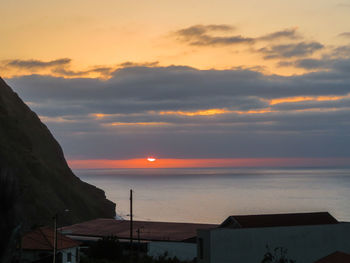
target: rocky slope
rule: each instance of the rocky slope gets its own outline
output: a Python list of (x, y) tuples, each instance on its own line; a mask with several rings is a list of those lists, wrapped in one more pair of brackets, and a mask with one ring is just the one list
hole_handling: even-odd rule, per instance
[[(19, 205), (24, 225), (29, 226), (36, 224), (52, 224), (52, 216), (58, 212), (60, 225), (82, 221), (100, 217), (111, 218), (115, 216), (115, 204), (107, 199), (103, 191), (82, 181), (73, 174), (67, 164), (60, 146), (48, 129), (36, 115), (0, 77), (0, 168), (10, 169), (16, 178), (19, 188)], [(70, 212), (64, 212), (68, 208)]]

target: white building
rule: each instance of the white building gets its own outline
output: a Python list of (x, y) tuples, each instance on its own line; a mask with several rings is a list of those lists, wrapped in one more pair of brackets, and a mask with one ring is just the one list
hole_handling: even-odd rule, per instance
[(286, 258), (297, 261), (295, 263), (312, 263), (319, 259), (336, 251), (350, 252), (350, 223), (340, 223), (327, 212), (315, 213), (283, 214), (267, 215), (231, 216), (224, 221), (218, 228), (199, 230), (197, 242), (198, 250), (198, 263), (260, 263), (268, 252), (278, 257), (282, 250)]
[[(25, 263), (29, 263), (33, 262), (40, 263), (53, 262), (53, 252), (55, 239), (54, 236), (54, 230), (48, 227), (41, 227), (27, 233), (22, 237), (19, 254), (20, 254), (21, 262)], [(79, 242), (73, 240), (57, 232), (57, 246), (56, 263), (79, 263)]]

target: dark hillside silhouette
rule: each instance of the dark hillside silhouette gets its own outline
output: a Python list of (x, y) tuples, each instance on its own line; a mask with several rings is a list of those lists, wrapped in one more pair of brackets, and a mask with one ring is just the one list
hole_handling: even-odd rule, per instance
[(19, 194), (17, 181), (12, 171), (4, 168), (0, 168), (0, 231), (1, 235), (0, 242), (0, 262), (5, 263), (9, 262), (14, 254), (15, 250), (16, 244), (20, 236), (21, 224), (18, 211), (18, 196)]
[[(59, 225), (74, 223), (100, 217), (111, 218), (115, 217), (115, 204), (105, 198), (105, 194), (102, 190), (83, 182), (73, 174), (64, 157), (61, 147), (44, 124), (40, 120), (36, 115), (0, 77), (0, 166), (12, 168), (13, 176), (18, 183), (18, 205), (21, 215), (22, 224), (25, 229), (34, 225), (54, 224), (52, 219), (55, 214), (59, 214), (58, 221)], [(69, 208), (70, 213), (62, 213)]]

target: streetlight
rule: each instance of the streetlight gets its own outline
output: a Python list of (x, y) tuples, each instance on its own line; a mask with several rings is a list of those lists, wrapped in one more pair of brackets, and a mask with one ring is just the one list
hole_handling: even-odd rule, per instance
[[(57, 246), (57, 227), (58, 217), (59, 213), (58, 212), (53, 216), (54, 222), (54, 238), (53, 255), (53, 263), (56, 263)], [(71, 211), (69, 209), (65, 209), (63, 212), (66, 213)]]

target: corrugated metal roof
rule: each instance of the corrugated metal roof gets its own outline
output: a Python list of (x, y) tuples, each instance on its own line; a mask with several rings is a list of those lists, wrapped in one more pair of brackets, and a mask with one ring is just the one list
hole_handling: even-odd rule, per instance
[(345, 253), (343, 252), (337, 251), (321, 259), (314, 262), (315, 263), (349, 263), (350, 261), (350, 254)]
[[(36, 229), (25, 234), (22, 238), (22, 249), (29, 250), (53, 250), (54, 244), (54, 229), (47, 227), (41, 227)], [(57, 232), (57, 250), (79, 246), (79, 242), (73, 240)]]
[[(197, 229), (205, 229), (214, 228), (218, 226), (213, 224), (178, 223), (165, 222), (137, 221), (133, 221), (133, 238), (137, 239), (138, 235), (137, 231), (140, 230), (140, 240), (175, 241), (183, 241), (195, 237), (197, 234)], [(101, 237), (113, 235), (121, 239), (129, 239), (130, 235), (130, 222), (126, 220), (104, 219), (101, 218), (61, 228), (62, 233), (72, 236), (93, 236)]]
[(300, 213), (278, 214), (273, 214), (251, 215), (236, 215), (230, 216), (219, 226), (222, 228), (253, 228), (266, 227), (289, 226), (314, 225), (331, 224), (335, 224), (339, 222), (331, 215), (327, 212), (315, 212), (313, 213)]

